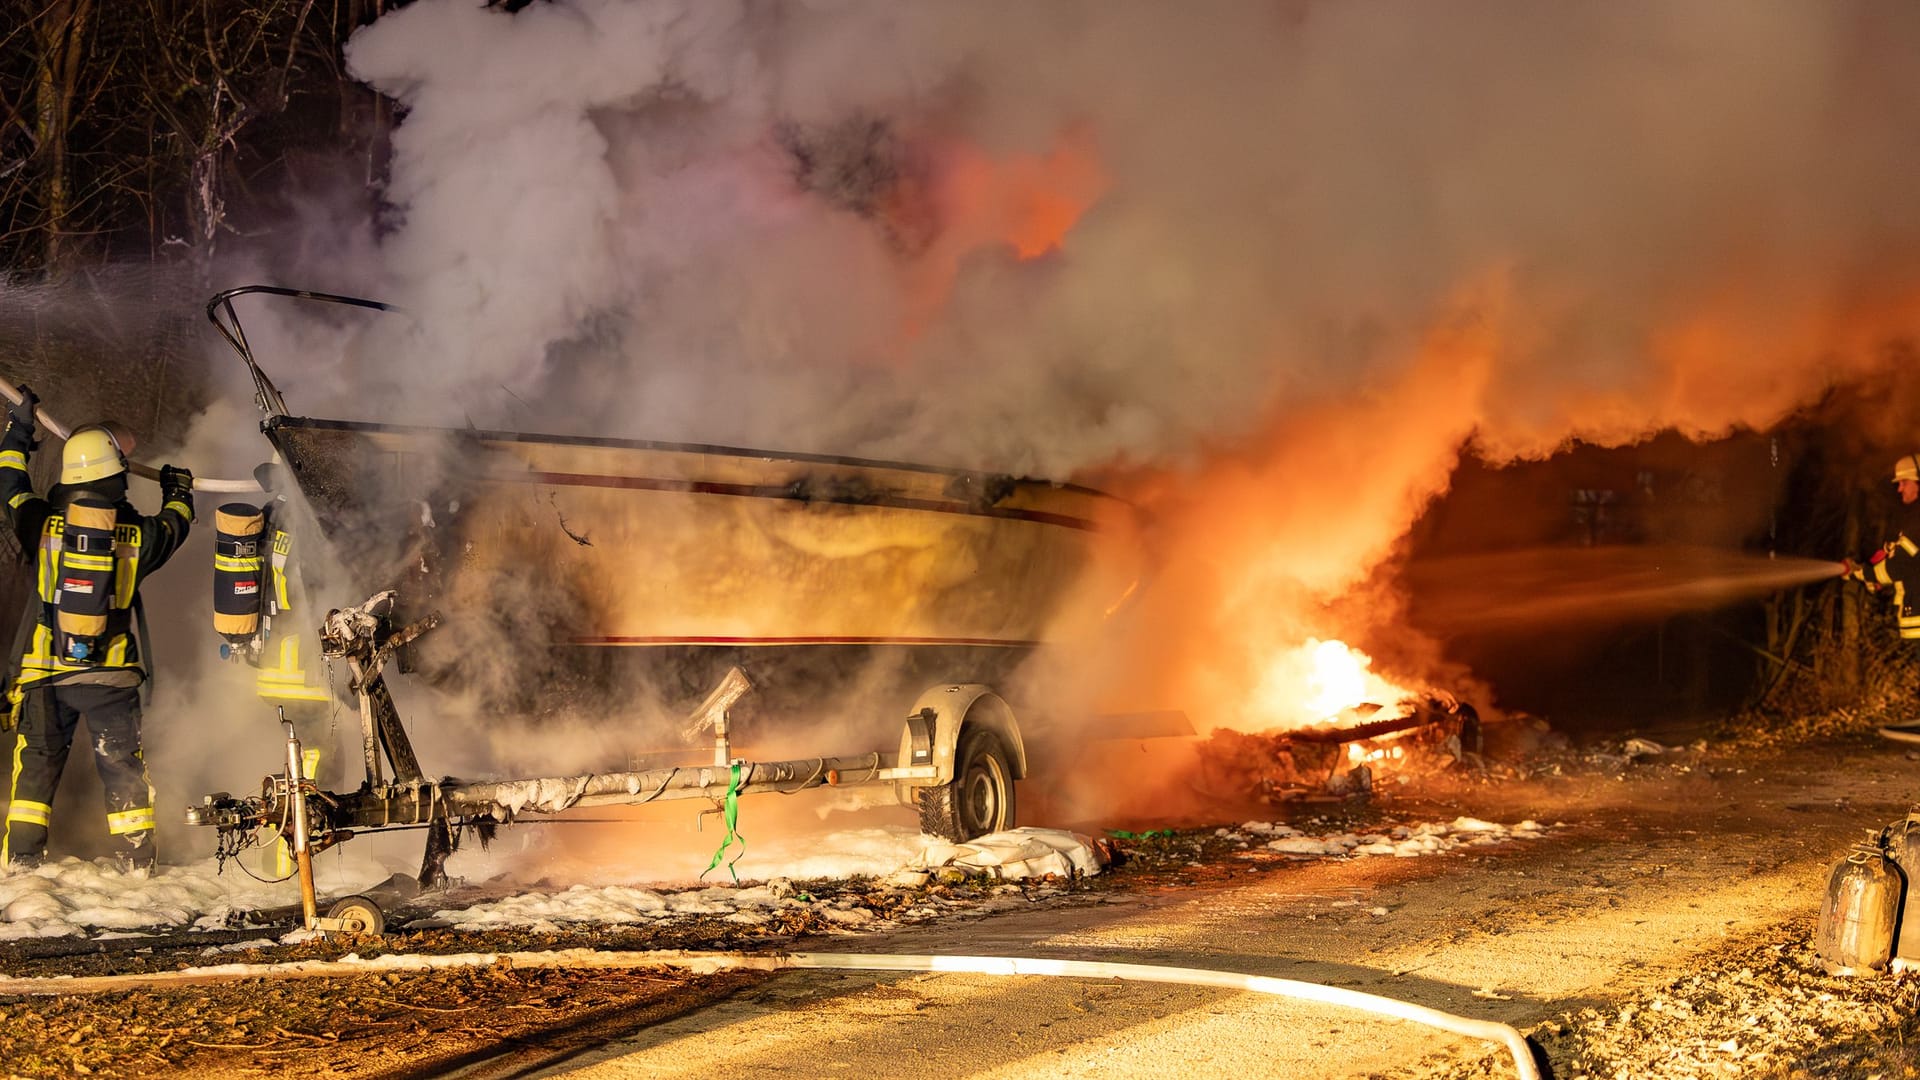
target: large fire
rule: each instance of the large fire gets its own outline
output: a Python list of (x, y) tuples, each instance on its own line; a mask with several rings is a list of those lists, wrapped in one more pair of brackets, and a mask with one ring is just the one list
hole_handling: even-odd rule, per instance
[(1337, 720), (1342, 713), (1364, 704), (1380, 705), (1382, 710), (1368, 716), (1372, 720), (1390, 719), (1412, 693), (1371, 670), (1372, 658), (1340, 641), (1310, 638), (1301, 645), (1275, 653), (1267, 662), (1253, 693), (1247, 727), (1251, 730), (1305, 727)]

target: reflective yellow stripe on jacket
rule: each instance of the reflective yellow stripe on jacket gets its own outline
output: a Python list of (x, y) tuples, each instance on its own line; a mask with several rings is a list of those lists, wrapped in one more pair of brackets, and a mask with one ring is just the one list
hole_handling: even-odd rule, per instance
[(273, 614), (277, 615), (292, 611), (288, 587), (288, 567), (292, 543), (292, 536), (284, 530), (275, 530), (272, 546), (272, 556), (274, 595), (275, 608)]
[(1900, 638), (1912, 640), (1920, 639), (1920, 610), (1911, 610), (1905, 601), (1905, 582), (1895, 582), (1893, 601), (1897, 615)]

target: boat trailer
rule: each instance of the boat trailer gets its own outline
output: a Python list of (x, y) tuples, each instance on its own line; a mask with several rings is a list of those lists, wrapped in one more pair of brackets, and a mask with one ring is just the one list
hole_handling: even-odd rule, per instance
[(365, 831), (426, 829), (428, 839), (418, 880), (423, 889), (445, 881), (444, 863), (469, 827), (486, 843), (494, 829), (527, 814), (552, 815), (577, 808), (699, 798), (721, 806), (741, 795), (796, 792), (812, 788), (892, 785), (901, 804), (917, 805), (922, 830), (960, 842), (1014, 826), (1013, 783), (1027, 772), (1025, 748), (1011, 710), (987, 685), (936, 685), (923, 694), (905, 718), (897, 755), (866, 754), (764, 762), (734, 757), (729, 738), (729, 709), (753, 687), (746, 675), (734, 667), (690, 716), (689, 738), (712, 730), (712, 759), (704, 764), (514, 780), (429, 780), (423, 772), (384, 680), (384, 669), (400, 650), (439, 623), (437, 613), (400, 627), (391, 618), (396, 592), (388, 590), (355, 607), (330, 611), (319, 633), (323, 656), (346, 664), (359, 709), (365, 779), (353, 792), (325, 792), (304, 774), (301, 742), (285, 717), (286, 771), (265, 777), (259, 795), (210, 794), (186, 812), (186, 822), (218, 830), (217, 855), (222, 863), (261, 841), (265, 829), (289, 846), (298, 878), (306, 930), (379, 934), (384, 928), (378, 904), (365, 896), (346, 897), (318, 916), (311, 856)]

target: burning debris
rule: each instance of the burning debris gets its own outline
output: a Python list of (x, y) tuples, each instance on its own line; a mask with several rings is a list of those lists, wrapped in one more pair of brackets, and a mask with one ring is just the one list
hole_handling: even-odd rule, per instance
[(1440, 692), (1403, 700), (1391, 708), (1369, 702), (1350, 707), (1315, 727), (1250, 734), (1223, 729), (1215, 732), (1201, 750), (1199, 788), (1217, 796), (1249, 795), (1270, 804), (1368, 797), (1383, 782), (1404, 782), (1476, 763), (1482, 751), (1480, 718), (1474, 707)]
[(1250, 796), (1265, 804), (1367, 797), (1382, 781), (1406, 782), (1446, 770), (1479, 764), (1483, 748), (1480, 714), (1473, 706), (1442, 690), (1411, 691), (1372, 671), (1372, 658), (1342, 642), (1310, 638), (1295, 648), (1276, 651), (1268, 662), (1252, 697), (1252, 716), (1236, 728), (1219, 728), (1199, 750), (1197, 788), (1214, 796), (1231, 799)]

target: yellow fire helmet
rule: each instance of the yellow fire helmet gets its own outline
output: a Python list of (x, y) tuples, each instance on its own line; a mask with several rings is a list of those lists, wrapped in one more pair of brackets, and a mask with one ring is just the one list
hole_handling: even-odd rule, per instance
[(60, 482), (68, 485), (83, 484), (124, 473), (127, 468), (127, 461), (119, 441), (107, 427), (100, 425), (89, 425), (72, 431), (63, 448)]

